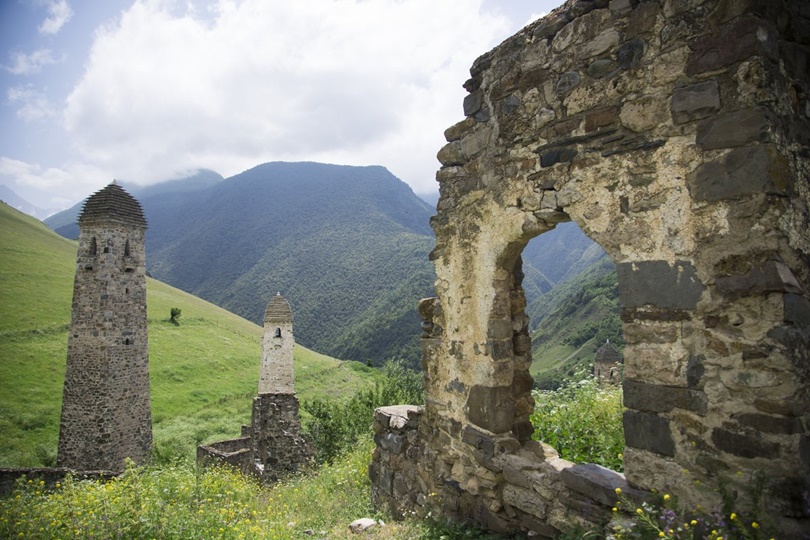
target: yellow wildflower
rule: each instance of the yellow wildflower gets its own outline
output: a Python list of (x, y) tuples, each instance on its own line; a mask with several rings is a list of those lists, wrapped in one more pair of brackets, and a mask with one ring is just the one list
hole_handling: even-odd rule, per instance
[(663, 498), (664, 502), (665, 501), (671, 500), (669, 499), (671, 498), (669, 494), (665, 494)]
[(665, 533), (662, 531), (660, 531), (658, 535), (658, 536), (662, 538), (665, 537)]
[(622, 492), (621, 488), (617, 487), (615, 489), (615, 493), (617, 494), (621, 494)]
[(755, 521), (751, 523), (751, 527), (755, 529), (759, 528), (759, 526), (758, 522)]
[(730, 518), (732, 521), (737, 519), (737, 514), (732, 512), (730, 515)]
[(643, 513), (643, 509), (641, 508), (637, 508), (636, 512), (638, 515), (642, 515)]

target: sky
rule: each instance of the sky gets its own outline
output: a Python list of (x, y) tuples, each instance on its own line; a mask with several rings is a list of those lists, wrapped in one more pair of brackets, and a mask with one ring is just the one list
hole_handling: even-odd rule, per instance
[(312, 161), (353, 165), (383, 165), (420, 195), (436, 192), (437, 152), (444, 143), (443, 130), (462, 119), (463, 85), (473, 61), (527, 24), (563, 3), (557, 0), (0, 0), (0, 182), (39, 208), (65, 209), (114, 180), (142, 186), (188, 175), (204, 167), (228, 177), (268, 161)]

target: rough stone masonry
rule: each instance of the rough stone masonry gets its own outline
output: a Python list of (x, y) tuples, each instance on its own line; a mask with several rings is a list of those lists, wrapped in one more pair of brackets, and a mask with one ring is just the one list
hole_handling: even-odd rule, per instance
[(57, 462), (59, 466), (81, 471), (97, 470), (124, 471), (126, 457), (143, 464), (151, 455), (152, 435), (147, 332), (145, 253), (144, 234), (147, 226), (140, 204), (120, 186), (114, 182), (87, 199), (78, 220), (80, 229), (60, 427)]
[[(610, 521), (615, 486), (642, 499), (646, 490), (667, 489), (685, 507), (715, 507), (721, 486), (736, 497), (738, 509), (748, 507), (753, 476), (764, 477), (764, 510), (784, 538), (801, 538), (810, 535), (810, 179), (808, 156), (810, 133), (810, 3), (785, 0), (572, 0), (474, 61), (463, 106), (464, 119), (444, 132), (448, 143), (438, 152), (440, 196), (432, 223), (438, 241), (430, 257), (436, 267), (435, 298), (421, 301), (426, 400), (423, 408), (377, 411), (375, 458), (370, 468), (375, 503), (397, 512), (428, 512), (477, 522), (490, 529), (552, 536), (575, 525), (600, 526)], [(625, 341), (625, 474), (560, 459), (549, 446), (531, 440), (531, 343), (521, 281), (521, 252), (529, 240), (570, 219), (606, 250), (617, 266)]]

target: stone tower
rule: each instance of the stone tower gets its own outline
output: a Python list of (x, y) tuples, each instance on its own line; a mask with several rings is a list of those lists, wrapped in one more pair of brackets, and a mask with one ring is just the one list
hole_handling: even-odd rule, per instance
[(294, 391), (292, 313), (289, 303), (279, 293), (268, 303), (264, 321), (264, 333), (262, 343), (262, 361), (258, 394), (253, 401), (250, 439), (252, 460), (256, 472), (266, 481), (273, 481), (287, 474), (297, 471), (309, 463), (310, 450), (300, 433), (299, 403)]
[(150, 456), (152, 441), (148, 354), (144, 234), (147, 226), (140, 204), (114, 181), (87, 200), (78, 219), (80, 229), (58, 449), (58, 465), (78, 470), (123, 470), (125, 457), (141, 464)]
[(621, 355), (615, 347), (608, 341), (597, 350), (594, 357), (593, 374), (599, 380), (617, 383), (621, 382), (621, 369), (622, 359)]
[(266, 309), (264, 321), (264, 333), (262, 341), (262, 359), (258, 394), (294, 394), (293, 353), (294, 339), (292, 329), (292, 313), (289, 303), (278, 293), (269, 303)]

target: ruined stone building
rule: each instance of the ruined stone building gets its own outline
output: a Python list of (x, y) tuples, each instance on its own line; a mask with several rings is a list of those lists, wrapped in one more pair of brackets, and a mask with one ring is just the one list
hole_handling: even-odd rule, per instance
[[(640, 500), (654, 489), (668, 491), (682, 508), (717, 508), (724, 490), (742, 513), (752, 507), (754, 478), (764, 478), (760, 512), (784, 539), (810, 536), (810, 124), (810, 2), (782, 0), (571, 0), (474, 61), (463, 105), (464, 119), (444, 132), (448, 143), (438, 152), (440, 198), (432, 222), (437, 244), (430, 257), (436, 268), (435, 297), (419, 303), (423, 324), (422, 357), (426, 386), (425, 405), (377, 410), (375, 424), (377, 447), (370, 470), (374, 503), (398, 514), (417, 512), (476, 522), (489, 529), (550, 537), (575, 526), (602, 527), (614, 518), (615, 487)], [(551, 446), (532, 440), (531, 343), (521, 280), (521, 251), (531, 239), (571, 219), (606, 251), (617, 266), (624, 339), (624, 473), (561, 459)]]
[(622, 359), (621, 355), (615, 347), (608, 341), (595, 352), (593, 367), (593, 374), (595, 378), (599, 380), (613, 383), (617, 383), (621, 382), (621, 373)]
[(311, 451), (302, 436), (299, 415), (299, 403), (294, 390), (293, 356), (294, 340), (292, 328), (292, 313), (289, 303), (279, 293), (269, 301), (265, 314), (258, 396), (253, 399), (251, 426), (242, 426), (242, 437), (198, 447), (197, 456), (198, 462), (220, 462), (227, 463), (268, 482), (297, 471), (310, 464)]
[(57, 466), (80, 470), (123, 470), (126, 457), (143, 464), (151, 455), (152, 437), (147, 331), (145, 252), (144, 236), (147, 225), (140, 204), (120, 186), (114, 182), (88, 198), (78, 219), (80, 229), (58, 447)]

